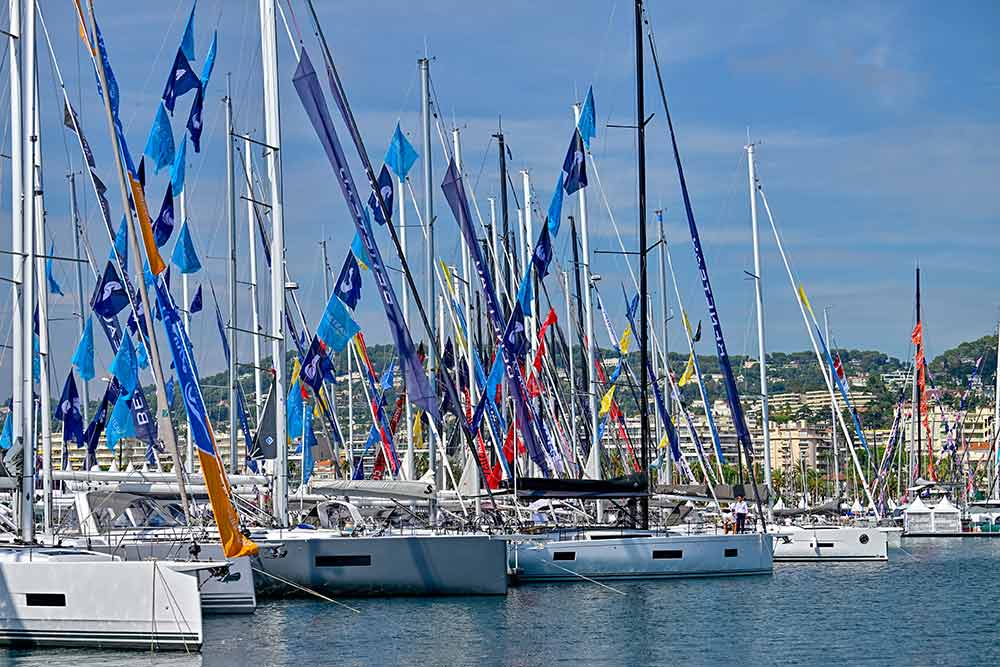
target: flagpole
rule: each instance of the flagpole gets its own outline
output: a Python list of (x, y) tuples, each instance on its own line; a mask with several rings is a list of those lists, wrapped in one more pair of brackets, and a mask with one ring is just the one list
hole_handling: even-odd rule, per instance
[(239, 471), (237, 433), (237, 409), (238, 355), (236, 329), (237, 317), (236, 270), (237, 272), (236, 249), (237, 240), (236, 225), (233, 143), (234, 139), (233, 126), (231, 88), (231, 75), (227, 73), (225, 105), (226, 135), (226, 182), (227, 192), (226, 203), (228, 230), (228, 248), (229, 260), (227, 265), (228, 281), (228, 314), (229, 318), (228, 337), (230, 351), (229, 370), (229, 409), (230, 473), (236, 475)]
[(275, 0), (260, 0), (261, 40), (265, 121), (266, 162), (271, 194), (272, 239), (271, 258), (271, 295), (272, 361), (274, 372), (275, 407), (277, 452), (275, 483), (273, 498), (273, 512), (281, 527), (288, 526), (288, 450), (286, 416), (286, 373), (284, 319), (285, 261), (281, 169), (279, 152), (281, 141), (277, 59)]
[(248, 134), (244, 138), (244, 153), (243, 158), (247, 179), (248, 247), (250, 270), (250, 277), (249, 282), (252, 324), (252, 330), (256, 333), (252, 337), (254, 368), (253, 372), (255, 392), (256, 424), (260, 425), (264, 403), (264, 399), (262, 391), (261, 354), (260, 334), (263, 333), (260, 323), (256, 250), (256, 239), (252, 159), (251, 154), (251, 141)]
[[(757, 211), (756, 184), (754, 153), (754, 144), (748, 141), (746, 148), (748, 164), (748, 177), (753, 247), (755, 295), (756, 304), (759, 364), (759, 377), (763, 446), (764, 483), (768, 494), (767, 503), (769, 520), (773, 518), (772, 512), (773, 494), (769, 421), (769, 406), (766, 364), (766, 352), (764, 318), (764, 311)], [(753, 461), (748, 461), (751, 476), (753, 476)]]

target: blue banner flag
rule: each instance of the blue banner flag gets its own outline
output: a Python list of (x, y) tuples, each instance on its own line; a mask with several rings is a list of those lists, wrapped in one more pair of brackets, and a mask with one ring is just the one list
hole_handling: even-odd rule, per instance
[(121, 343), (109, 369), (110, 373), (117, 379), (124, 390), (124, 396), (130, 395), (135, 389), (138, 383), (138, 371), (135, 350), (130, 336), (126, 335), (122, 339)]
[(97, 285), (91, 301), (94, 311), (105, 318), (113, 318), (129, 304), (129, 298), (113, 264), (109, 261), (106, 266), (103, 276)]
[(49, 252), (45, 264), (45, 272), (49, 293), (56, 294), (62, 296), (64, 295), (61, 287), (56, 280), (53, 273), (53, 266), (54, 244), (50, 242)]
[(162, 96), (164, 105), (169, 112), (173, 113), (176, 99), (193, 90), (200, 88), (201, 82), (199, 78), (195, 73), (188, 59), (182, 51), (178, 49), (171, 71)]
[(335, 292), (331, 294), (317, 330), (317, 337), (336, 352), (341, 352), (360, 329), (352, 317), (350, 312)]
[(588, 90), (587, 97), (583, 106), (581, 112), (577, 126), (582, 139), (587, 149), (590, 150), (590, 140), (596, 136), (596, 116), (592, 85)]
[(187, 222), (184, 221), (181, 226), (178, 239), (174, 247), (171, 260), (178, 268), (182, 274), (189, 274), (194, 273), (200, 270), (202, 266), (195, 250)]
[(186, 23), (180, 46), (180, 50), (188, 60), (195, 60), (194, 21), (194, 19), (197, 2), (195, 1), (192, 6), (188, 19)]
[(557, 236), (561, 225), (561, 213), (563, 204), (564, 182), (564, 175), (561, 171), (558, 176), (557, 184), (553, 193), (547, 213), (547, 226), (553, 238)]
[(190, 313), (193, 314), (197, 313), (203, 310), (203, 298), (202, 287), (200, 284), (197, 289), (194, 297), (190, 305)]
[(3, 429), (0, 433), (0, 449), (7, 450), (12, 446), (12, 432), (13, 414), (8, 404), (8, 410), (5, 417)]
[(397, 123), (383, 162), (387, 164), (394, 174), (401, 179), (405, 179), (408, 173), (417, 159), (418, 154), (412, 145), (401, 131), (399, 123)]
[(154, 241), (158, 248), (164, 246), (172, 234), (174, 227), (174, 217), (173, 194), (172, 184), (168, 183), (164, 198), (158, 215), (153, 225)]
[(203, 125), (202, 120), (204, 96), (204, 90), (200, 85), (196, 92), (194, 101), (191, 107), (187, 121), (186, 126), (196, 154), (200, 152), (200, 143)]
[(106, 430), (106, 444), (109, 449), (115, 452), (117, 442), (123, 438), (135, 436), (135, 430), (129, 406), (129, 401), (126, 395), (123, 394), (118, 396), (110, 416), (107, 421)]
[[(355, 224), (356, 230), (366, 251), (385, 310), (388, 324), (403, 368), (409, 399), (436, 421), (440, 421), (440, 412), (436, 396), (418, 358), (409, 332), (404, 321), (394, 289), (371, 230), (364, 206), (360, 199), (345, 155), (326, 105), (324, 96), (314, 69), (304, 48), (293, 81), (302, 103), (332, 166)], [(341, 107), (345, 106), (343, 101), (338, 101)]]
[(185, 178), (186, 149), (187, 137), (186, 132), (181, 140), (180, 146), (177, 151), (171, 171), (171, 185), (174, 196), (180, 196), (183, 191)]
[(150, 157), (154, 162), (155, 173), (159, 173), (163, 167), (172, 165), (175, 157), (175, 145), (170, 122), (162, 101), (158, 106), (156, 115), (144, 149), (144, 154)]
[(70, 369), (55, 415), (56, 419), (63, 422), (63, 443), (75, 442), (79, 446), (84, 445), (84, 432), (83, 419), (81, 411), (81, 404), (73, 372)]
[(314, 459), (312, 451), (317, 442), (313, 427), (313, 415), (312, 410), (306, 409), (304, 416), (303, 433), (302, 440), (296, 450), (302, 454), (302, 479), (303, 485), (308, 482), (314, 470)]
[[(393, 207), (393, 197), (394, 189), (391, 175), (387, 166), (383, 164), (378, 177), (378, 187), (380, 191), (389, 216), (392, 217)], [(382, 214), (381, 208), (378, 203), (376, 196), (373, 191), (368, 200), (368, 205), (372, 212), (375, 219), (380, 225), (384, 225), (386, 221)]]
[(317, 335), (312, 341), (303, 362), (300, 375), (305, 382), (318, 394), (323, 385), (324, 380), (334, 368), (324, 348), (324, 344)]
[(76, 366), (83, 380), (88, 381), (95, 377), (94, 358), (93, 324), (92, 318), (88, 316), (84, 328), (81, 338), (75, 351), (72, 360), (72, 365)]
[(532, 258), (532, 262), (538, 279), (541, 280), (549, 274), (549, 265), (553, 256), (553, 252), (550, 234), (548, 226), (543, 226), (542, 231), (536, 244)]
[(351, 245), (351, 251), (354, 255), (360, 268), (368, 271), (371, 261), (360, 234), (356, 232)]
[(116, 255), (121, 261), (121, 265), (124, 270), (128, 271), (128, 234), (129, 232), (126, 217), (123, 215), (121, 222), (115, 236), (113, 247), (109, 254), (109, 260), (116, 263)]
[(100, 438), (105, 429), (110, 413), (111, 406), (117, 401), (119, 389), (116, 381), (112, 381), (107, 387), (97, 410), (91, 419), (84, 434), (84, 439), (87, 445), (87, 455), (84, 468), (88, 470), (97, 465), (96, 452)]
[(213, 71), (217, 52), (217, 38), (218, 34), (215, 30), (202, 68), (201, 76), (202, 88), (206, 87)]
[(587, 178), (585, 152), (584, 142), (578, 129), (575, 129), (563, 163), (563, 171), (566, 175), (564, 189), (567, 194), (572, 194), (587, 186), (588, 182)]
[(165, 386), (165, 391), (168, 408), (172, 408), (175, 398), (175, 379), (172, 375), (168, 380)]
[(352, 252), (348, 252), (344, 265), (337, 280), (336, 287), (336, 293), (345, 304), (353, 310), (356, 308), (361, 296), (361, 279), (360, 270), (355, 256)]
[(291, 388), (286, 398), (286, 431), (288, 440), (293, 442), (302, 437), (304, 402), (300, 383), (298, 379), (291, 385)]

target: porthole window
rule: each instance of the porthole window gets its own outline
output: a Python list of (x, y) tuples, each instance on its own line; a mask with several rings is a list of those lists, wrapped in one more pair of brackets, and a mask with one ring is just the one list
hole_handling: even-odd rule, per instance
[(860, 543), (863, 544), (868, 544), (870, 539), (868, 535), (866, 534), (862, 534), (859, 538)]

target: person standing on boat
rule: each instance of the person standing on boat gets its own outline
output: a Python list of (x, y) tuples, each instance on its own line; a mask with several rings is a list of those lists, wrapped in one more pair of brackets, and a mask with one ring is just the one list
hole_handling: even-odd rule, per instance
[(749, 510), (748, 506), (743, 496), (737, 496), (737, 501), (733, 507), (733, 512), (735, 516), (736, 524), (736, 533), (741, 534), (745, 532), (745, 525)]

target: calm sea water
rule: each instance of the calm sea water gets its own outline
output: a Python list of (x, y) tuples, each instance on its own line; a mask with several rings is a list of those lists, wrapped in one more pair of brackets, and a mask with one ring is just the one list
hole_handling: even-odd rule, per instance
[(908, 540), (882, 564), (778, 564), (772, 576), (614, 584), (621, 594), (586, 582), (513, 588), (507, 597), (476, 598), (344, 600), (360, 614), (329, 603), (300, 600), (264, 602), (253, 617), (209, 617), (205, 622), (206, 643), (201, 655), (60, 651), (0, 652), (0, 663), (23, 665), (234, 665), (245, 667), (264, 665), (528, 665), (747, 665), (752, 664), (837, 665), (853, 664), (1000, 665), (1000, 539)]

